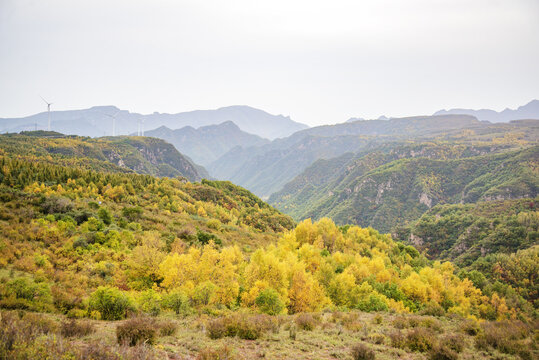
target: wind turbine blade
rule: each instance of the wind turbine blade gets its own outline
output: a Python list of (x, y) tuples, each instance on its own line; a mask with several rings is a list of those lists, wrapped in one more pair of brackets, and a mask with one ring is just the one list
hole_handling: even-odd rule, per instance
[(40, 97), (48, 106), (49, 104), (41, 95)]

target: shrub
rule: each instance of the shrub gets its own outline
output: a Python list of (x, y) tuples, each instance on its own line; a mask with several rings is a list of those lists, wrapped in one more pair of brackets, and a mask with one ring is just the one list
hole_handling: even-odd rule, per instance
[(369, 339), (372, 343), (377, 344), (383, 344), (385, 340), (386, 337), (382, 334), (376, 333), (369, 335)]
[(151, 319), (143, 318), (131, 318), (116, 327), (117, 340), (119, 344), (125, 344), (130, 346), (134, 346), (142, 343), (152, 345), (155, 343), (156, 337), (156, 327)]
[(435, 345), (430, 351), (428, 355), (429, 360), (458, 360), (458, 355), (456, 352), (444, 345)]
[(400, 329), (404, 329), (409, 327), (409, 323), (407, 319), (403, 316), (399, 316), (394, 319), (392, 323), (395, 328)]
[(102, 220), (104, 224), (109, 225), (111, 224), (112, 220), (112, 216), (109, 211), (105, 208), (100, 208), (97, 213), (99, 218)]
[(61, 334), (65, 337), (80, 337), (88, 335), (95, 331), (94, 326), (88, 321), (78, 321), (73, 319), (71, 320), (62, 322), (61, 329)]
[(249, 340), (254, 340), (259, 338), (266, 331), (278, 329), (278, 323), (270, 318), (261, 316), (233, 315), (232, 316), (216, 318), (208, 322), (206, 329), (207, 335), (212, 339), (217, 339), (225, 337), (232, 337), (237, 336), (242, 339)]
[(370, 348), (363, 344), (358, 344), (354, 346), (353, 346), (351, 350), (352, 359), (355, 360), (373, 360), (375, 359), (375, 355), (374, 351), (370, 349)]
[(444, 336), (443, 340), (441, 342), (441, 346), (451, 350), (457, 353), (459, 353), (463, 351), (465, 343), (465, 341), (464, 337), (460, 334), (451, 334), (453, 335)]
[(482, 324), (482, 332), (476, 337), (476, 346), (478, 349), (487, 350), (489, 346), (499, 350), (501, 352), (509, 354), (516, 354), (521, 350), (521, 346), (518, 341), (524, 339), (529, 335), (530, 331), (526, 325), (520, 321), (514, 320), (511, 321), (508, 320), (504, 321), (500, 321), (486, 322)]
[(259, 338), (262, 334), (262, 329), (260, 325), (256, 322), (254, 318), (244, 318), (239, 324), (237, 331), (237, 336), (242, 339), (247, 340), (255, 340)]
[(213, 229), (218, 231), (220, 230), (222, 225), (220, 221), (217, 219), (209, 219), (206, 224), (209, 227), (207, 228)]
[(266, 288), (260, 292), (258, 296), (255, 300), (255, 304), (261, 312), (271, 315), (275, 315), (279, 314), (284, 310), (285, 306), (280, 297), (277, 291), (272, 288)]
[(298, 327), (299, 328), (303, 330), (310, 331), (311, 331), (315, 328), (316, 324), (316, 322), (312, 314), (306, 313), (302, 313), (295, 317), (295, 322)]
[(398, 330), (392, 332), (389, 336), (391, 341), (391, 345), (396, 348), (404, 349), (406, 346), (406, 337), (403, 333), (402, 331)]
[(420, 352), (424, 352), (428, 351), (434, 347), (436, 340), (433, 335), (431, 331), (425, 328), (416, 328), (409, 332), (406, 338), (406, 345), (410, 350)]
[(435, 316), (439, 317), (445, 315), (445, 311), (444, 308), (437, 303), (435, 302), (429, 302), (418, 314), (425, 315)]
[(225, 320), (225, 318), (218, 318), (216, 319), (210, 320), (206, 326), (206, 332), (209, 338), (214, 339), (218, 339), (227, 336), (227, 328)]
[(102, 320), (119, 320), (125, 318), (127, 311), (133, 309), (130, 298), (118, 289), (107, 287), (101, 287), (91, 294), (89, 301), (89, 311), (99, 311)]
[(177, 329), (177, 325), (174, 321), (168, 320), (170, 321), (162, 321), (158, 324), (159, 328), (160, 335), (163, 336), (170, 336), (174, 335)]
[(82, 309), (70, 309), (66, 315), (66, 317), (69, 319), (78, 319), (83, 318), (87, 315), (87, 311)]
[(363, 300), (362, 300), (358, 303), (357, 308), (362, 311), (368, 312), (377, 311), (386, 311), (388, 310), (388, 306), (386, 302), (378, 295), (374, 294), (371, 294), (367, 299)]
[(190, 309), (189, 304), (189, 300), (187, 296), (183, 292), (179, 291), (175, 291), (168, 294), (163, 297), (163, 305), (165, 308), (173, 310), (177, 315), (182, 314), (188, 314)]
[(200, 351), (197, 355), (196, 360), (230, 360), (234, 359), (233, 353), (233, 349), (227, 345), (223, 345), (222, 347), (218, 348), (207, 348)]
[(383, 322), (383, 318), (380, 314), (376, 314), (378, 315), (375, 315), (372, 321), (375, 324), (381, 324)]
[(138, 300), (140, 310), (143, 312), (152, 316), (157, 316), (161, 311), (161, 296), (156, 292), (152, 289), (150, 289), (141, 293), (141, 294)]
[(474, 336), (478, 334), (481, 330), (480, 323), (475, 320), (467, 320), (460, 325), (460, 330), (469, 335)]

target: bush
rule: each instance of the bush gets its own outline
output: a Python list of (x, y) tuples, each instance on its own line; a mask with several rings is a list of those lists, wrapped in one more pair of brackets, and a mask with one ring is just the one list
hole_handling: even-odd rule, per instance
[(444, 336), (443, 340), (441, 342), (441, 346), (451, 350), (455, 352), (456, 353), (461, 353), (463, 350), (465, 345), (465, 341), (464, 337), (460, 334), (451, 334), (453, 335)]
[(237, 336), (242, 339), (247, 340), (256, 340), (262, 335), (263, 331), (262, 325), (257, 322), (255, 318), (251, 317), (245, 317), (241, 319), (238, 325), (237, 332)]
[(467, 320), (461, 324), (460, 329), (460, 330), (469, 335), (474, 336), (478, 334), (481, 330), (481, 328), (479, 322), (475, 320)]
[(87, 315), (87, 311), (82, 309), (70, 309), (66, 315), (66, 317), (69, 319), (78, 319), (83, 318)]
[(179, 291), (175, 291), (168, 294), (163, 297), (163, 305), (165, 308), (173, 310), (177, 315), (182, 314), (188, 314), (190, 309), (189, 304), (189, 300), (187, 296), (183, 292)]
[(265, 314), (274, 315), (280, 314), (284, 309), (285, 307), (277, 291), (272, 288), (266, 288), (260, 292), (258, 296), (255, 300), (255, 303), (259, 310)]
[(428, 351), (434, 347), (436, 340), (431, 331), (425, 328), (416, 328), (409, 332), (406, 338), (406, 345), (411, 351), (424, 352)]
[(127, 311), (133, 309), (131, 301), (129, 297), (119, 290), (115, 288), (105, 287), (101, 287), (91, 294), (89, 301), (89, 311), (99, 311), (102, 320), (119, 320), (125, 318)]
[(375, 333), (369, 335), (369, 339), (372, 343), (377, 344), (383, 344), (386, 338), (383, 334)]
[(520, 321), (515, 320), (500, 321), (486, 322), (482, 324), (482, 332), (476, 337), (476, 347), (479, 349), (486, 350), (490, 347), (497, 349), (501, 352), (509, 354), (515, 354), (521, 351), (522, 347), (519, 341), (524, 339), (530, 334), (530, 329), (525, 324)]
[(406, 337), (403, 333), (402, 331), (398, 330), (393, 332), (389, 335), (391, 342), (392, 347), (403, 349), (406, 347)]
[(68, 321), (64, 321), (61, 326), (61, 332), (62, 336), (67, 337), (80, 337), (88, 335), (95, 331), (94, 326), (88, 321), (78, 321), (73, 319)]
[(240, 315), (232, 315), (232, 316), (216, 318), (208, 322), (206, 329), (207, 335), (212, 339), (217, 339), (225, 337), (232, 337), (237, 336), (242, 339), (249, 340), (254, 340), (259, 338), (266, 331), (278, 329), (278, 324), (269, 317)]
[(103, 221), (104, 224), (109, 225), (111, 224), (112, 220), (112, 216), (110, 212), (105, 208), (100, 208), (97, 213), (99, 218)]
[(432, 348), (428, 355), (429, 360), (458, 360), (458, 355), (456, 352), (444, 345), (436, 345), (436, 346)]
[(316, 326), (316, 322), (312, 314), (307, 313), (303, 313), (296, 316), (295, 321), (295, 322), (298, 327), (299, 328), (303, 330), (310, 331), (314, 330), (315, 326)]
[(418, 314), (425, 315), (435, 316), (439, 317), (445, 315), (445, 311), (444, 308), (437, 303), (435, 302), (429, 302)]
[(156, 338), (156, 327), (151, 319), (143, 318), (131, 318), (116, 327), (117, 340), (119, 344), (123, 344), (131, 346), (142, 344), (154, 345)]
[(375, 359), (375, 355), (374, 351), (370, 349), (370, 348), (363, 344), (358, 344), (354, 346), (353, 346), (351, 350), (352, 359), (355, 360), (373, 360)]
[(226, 318), (218, 318), (216, 319), (210, 320), (206, 326), (206, 332), (207, 336), (211, 339), (219, 339), (224, 337), (227, 336), (227, 329)]
[(158, 293), (151, 289), (150, 289), (141, 293), (141, 294), (138, 300), (140, 310), (143, 312), (152, 316), (158, 316), (161, 311), (161, 297)]
[(170, 321), (162, 321), (158, 324), (159, 328), (160, 335), (163, 336), (170, 336), (174, 335), (177, 329), (177, 324), (173, 321), (168, 320)]
[(207, 348), (200, 351), (197, 355), (196, 360), (230, 360), (234, 359), (233, 352), (232, 348), (227, 345), (223, 345), (222, 347), (214, 349), (215, 348)]

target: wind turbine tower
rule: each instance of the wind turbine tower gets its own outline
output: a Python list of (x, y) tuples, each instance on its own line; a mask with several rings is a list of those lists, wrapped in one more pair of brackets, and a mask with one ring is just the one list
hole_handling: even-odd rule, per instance
[(116, 116), (119, 114), (120, 110), (113, 115), (107, 114), (103, 114), (105, 115), (111, 118), (112, 118), (112, 136), (116, 136)]
[(50, 131), (51, 131), (51, 119), (50, 108), (53, 103), (51, 103), (47, 102), (44, 98), (40, 96), (43, 101), (47, 104), (48, 116), (48, 125), (47, 130)]

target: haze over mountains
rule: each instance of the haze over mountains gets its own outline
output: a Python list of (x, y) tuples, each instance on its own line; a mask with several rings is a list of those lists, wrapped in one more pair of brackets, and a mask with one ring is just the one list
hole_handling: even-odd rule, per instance
[(217, 125), (211, 125), (200, 127), (197, 129), (189, 126), (174, 130), (164, 126), (145, 132), (145, 136), (155, 137), (165, 140), (173, 145), (182, 153), (187, 155), (195, 162), (204, 166), (210, 165), (214, 161), (231, 149), (237, 146), (243, 147), (260, 146), (268, 143), (271, 141), (243, 131), (233, 121), (228, 121)]
[[(505, 110), (499, 112), (489, 109), (482, 109), (478, 110), (458, 108), (448, 110), (444, 109), (435, 112), (433, 115), (440, 115), (457, 114), (470, 115), (476, 117), (479, 121), (500, 122), (508, 122), (512, 120), (531, 119), (539, 119), (539, 100), (533, 100), (528, 103), (515, 109), (506, 108)], [(351, 122), (367, 119), (360, 117), (353, 117), (346, 121)], [(382, 115), (375, 120), (389, 120), (389, 118), (384, 115)]]
[(458, 114), (466, 114), (474, 116), (481, 121), (500, 122), (507, 122), (512, 120), (527, 119), (539, 119), (539, 100), (533, 100), (528, 103), (515, 109), (511, 109), (507, 108), (500, 112), (488, 109), (475, 110), (469, 109), (460, 109), (440, 110), (432, 115)]
[[(127, 110), (121, 110), (114, 106), (96, 106), (89, 109), (62, 111), (51, 111), (51, 129), (60, 133), (94, 137), (112, 135), (112, 121), (110, 116), (116, 115), (116, 135), (126, 135), (138, 132), (139, 128), (139, 122), (143, 122), (144, 129), (149, 130), (164, 126), (174, 130), (187, 126), (197, 127), (220, 124), (227, 121), (232, 121), (243, 131), (270, 139), (285, 137), (308, 126), (294, 121), (282, 115), (273, 115), (261, 110), (246, 106), (233, 106), (225, 107), (214, 110), (199, 110), (174, 114), (155, 113), (146, 115), (132, 113)], [(23, 118), (0, 118), (0, 133), (39, 130), (47, 129), (48, 113), (44, 112)]]

